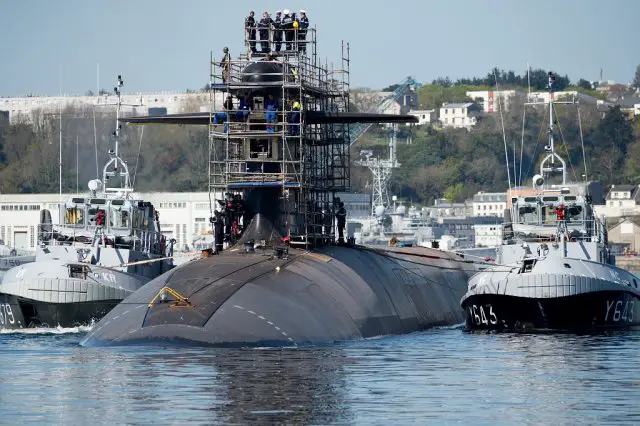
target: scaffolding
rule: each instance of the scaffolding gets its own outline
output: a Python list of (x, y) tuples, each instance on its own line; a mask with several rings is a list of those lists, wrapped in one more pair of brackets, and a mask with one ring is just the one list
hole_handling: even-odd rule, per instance
[[(260, 188), (278, 188), (278, 223), (274, 224), (281, 233), (289, 238), (290, 244), (314, 247), (335, 242), (334, 220), (338, 200), (335, 193), (347, 191), (350, 186), (349, 125), (344, 123), (311, 123), (305, 120), (305, 112), (313, 111), (342, 112), (349, 111), (349, 44), (342, 42), (340, 67), (321, 63), (316, 54), (316, 29), (307, 28), (305, 42), (299, 41), (296, 31), (292, 48), (276, 51), (269, 35), (269, 52), (246, 52), (233, 59), (227, 54), (220, 60), (211, 55), (210, 91), (211, 107), (209, 127), (209, 192), (216, 194), (224, 193), (241, 194)], [(226, 99), (222, 107), (219, 103), (219, 93)], [(230, 95), (233, 107), (226, 100)]]

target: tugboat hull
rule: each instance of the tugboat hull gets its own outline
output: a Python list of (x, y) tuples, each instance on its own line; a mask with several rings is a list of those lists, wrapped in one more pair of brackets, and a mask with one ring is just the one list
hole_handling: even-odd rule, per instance
[(608, 329), (626, 329), (640, 326), (640, 301), (637, 295), (624, 291), (603, 291), (555, 298), (532, 298), (493, 294), (480, 294), (469, 297), (462, 304), (466, 319), (466, 328), (473, 331), (480, 330), (512, 332), (535, 331), (592, 331)]
[(29, 324), (26, 324), (20, 306), (16, 297), (14, 296), (4, 294), (0, 294), (0, 330), (7, 329), (19, 329), (24, 328)]

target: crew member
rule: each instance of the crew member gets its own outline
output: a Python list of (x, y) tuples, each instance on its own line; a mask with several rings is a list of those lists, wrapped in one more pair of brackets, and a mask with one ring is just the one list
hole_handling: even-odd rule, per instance
[(240, 99), (239, 110), (236, 114), (239, 121), (247, 122), (250, 113), (253, 108), (253, 103), (248, 93), (245, 93)]
[(248, 42), (252, 53), (256, 53), (256, 31), (255, 12), (250, 10), (249, 16), (245, 20), (245, 27), (246, 39)]
[(280, 51), (282, 42), (282, 30), (281, 26), (282, 20), (281, 11), (277, 10), (275, 14), (275, 17), (273, 21), (274, 31), (273, 37), (274, 45), (274, 49), (277, 53)]
[(307, 29), (309, 26), (309, 21), (305, 10), (300, 10), (300, 17), (298, 20), (299, 24), (298, 33), (298, 47), (300, 52), (306, 53), (306, 37)]
[(346, 223), (346, 219), (347, 213), (343, 202), (339, 202), (339, 208), (336, 214), (337, 223), (338, 231), (338, 237), (339, 235), (338, 242), (340, 244), (344, 244), (344, 230)]
[(275, 124), (277, 120), (277, 113), (278, 105), (274, 99), (272, 94), (269, 94), (266, 103), (266, 109), (265, 116), (267, 123), (267, 127), (266, 125), (267, 132), (275, 132)]
[(224, 47), (223, 52), (223, 58), (220, 63), (220, 67), (222, 68), (222, 75), (223, 83), (227, 83), (229, 80), (230, 75), (231, 57), (228, 47)]
[(261, 53), (270, 53), (270, 47), (269, 36), (270, 30), (274, 23), (272, 19), (269, 16), (268, 12), (264, 12), (262, 19), (259, 21), (258, 25), (261, 42)]
[(284, 16), (281, 22), (281, 27), (284, 32), (286, 43), (286, 50), (293, 50), (293, 43), (294, 35), (293, 30), (294, 32), (293, 24), (294, 20), (289, 10), (285, 9), (283, 12)]
[(299, 101), (296, 99), (292, 100), (291, 107), (289, 130), (290, 134), (296, 135), (300, 133), (300, 117), (301, 105)]
[(106, 217), (104, 210), (98, 210), (96, 216), (95, 220), (96, 226), (104, 226)]
[(213, 224), (214, 230), (214, 236), (215, 252), (217, 253), (223, 250), (224, 230), (224, 219), (218, 210), (214, 210), (214, 215), (210, 218), (210, 222)]

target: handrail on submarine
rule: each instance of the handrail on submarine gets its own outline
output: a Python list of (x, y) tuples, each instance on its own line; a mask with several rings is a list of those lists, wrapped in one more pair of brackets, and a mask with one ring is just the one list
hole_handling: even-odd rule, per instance
[(181, 302), (190, 307), (193, 307), (192, 303), (190, 302), (188, 298), (183, 296), (179, 293), (168, 286), (165, 286), (159, 290), (159, 291), (149, 303), (147, 308), (152, 308), (156, 300), (160, 297), (162, 293), (166, 292), (170, 294), (178, 300), (175, 304)]

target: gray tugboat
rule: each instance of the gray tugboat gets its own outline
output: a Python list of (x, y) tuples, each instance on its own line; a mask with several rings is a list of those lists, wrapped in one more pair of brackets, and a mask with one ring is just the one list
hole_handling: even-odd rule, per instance
[[(173, 249), (160, 232), (157, 212), (151, 203), (133, 197), (127, 165), (118, 155), (118, 140), (121, 125), (116, 120), (115, 146), (103, 170), (103, 180), (89, 181), (89, 195), (72, 197), (60, 206), (61, 224), (52, 224), (50, 211), (42, 210), (39, 228), (39, 242), (34, 261), (14, 267), (6, 272), (0, 285), (0, 328), (19, 328), (37, 326), (65, 327), (85, 325), (98, 320), (122, 300), (145, 284), (173, 267), (172, 259), (165, 254)], [(123, 81), (118, 75), (118, 83), (114, 90), (118, 96), (117, 119), (120, 112), (120, 91)]]
[[(513, 196), (511, 209), (506, 211), (502, 245), (498, 249), (498, 265), (479, 272), (470, 279), (467, 292), (460, 301), (466, 315), (466, 327), (470, 330), (524, 331), (558, 330), (577, 331), (628, 328), (640, 325), (640, 292), (637, 278), (632, 274), (615, 266), (614, 258), (609, 251), (605, 224), (594, 214), (593, 199), (597, 195), (593, 183), (567, 183), (565, 162), (555, 150), (554, 137), (552, 92), (554, 76), (549, 72), (549, 138), (548, 153), (541, 162), (540, 173), (533, 178), (533, 188), (525, 195)], [(555, 174), (562, 174), (561, 182), (554, 185), (549, 183)]]
[[(328, 69), (316, 56), (316, 30), (309, 28), (303, 41), (294, 33), (285, 49), (268, 53), (253, 52), (236, 60), (212, 61), (211, 98), (217, 93), (224, 99), (242, 98), (239, 108), (212, 104), (212, 112), (126, 119), (134, 124), (159, 123), (209, 125), (210, 143), (210, 190), (229, 195), (211, 206), (217, 253), (180, 266), (144, 286), (103, 318), (81, 342), (88, 346), (178, 342), (222, 346), (294, 346), (411, 332), (439, 325), (455, 325), (465, 320), (458, 303), (477, 265), (455, 254), (424, 248), (370, 248), (342, 241), (340, 230), (335, 235), (336, 215), (340, 216), (340, 203), (336, 193), (348, 190), (350, 179), (350, 123), (416, 122), (412, 115), (349, 113), (349, 48), (343, 44), (341, 67)], [(225, 239), (230, 246), (220, 252)]]

